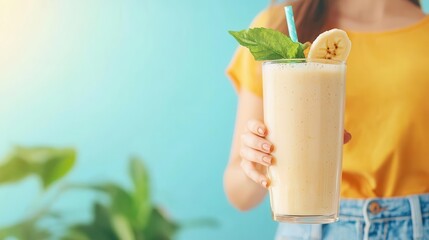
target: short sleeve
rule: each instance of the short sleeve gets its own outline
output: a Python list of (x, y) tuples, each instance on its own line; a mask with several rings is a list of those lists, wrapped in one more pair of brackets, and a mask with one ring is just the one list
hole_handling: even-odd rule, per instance
[[(239, 46), (234, 55), (229, 65), (226, 70), (226, 74), (232, 81), (237, 91), (244, 89), (248, 90), (252, 92), (258, 96), (262, 96), (262, 63), (255, 60), (249, 50), (245, 47)], [(279, 8), (273, 6), (261, 12), (253, 21), (250, 27), (269, 27), (271, 18), (272, 17), (279, 13), (278, 12)]]
[(258, 96), (262, 96), (262, 67), (260, 62), (255, 61), (253, 57), (247, 48), (240, 46), (237, 50), (232, 60), (226, 71), (227, 74), (232, 81), (237, 91), (243, 88), (250, 91)]

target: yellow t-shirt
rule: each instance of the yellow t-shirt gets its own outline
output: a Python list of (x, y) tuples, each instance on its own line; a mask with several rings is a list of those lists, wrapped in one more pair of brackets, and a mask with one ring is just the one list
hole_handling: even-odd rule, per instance
[[(352, 140), (344, 146), (344, 155), (341, 196), (349, 198), (385, 197), (424, 193), (429, 193), (429, 15), (419, 22), (410, 26), (397, 30), (375, 33), (360, 33), (348, 32), (353, 47), (347, 62), (347, 74), (345, 128), (353, 135)], [(250, 90), (257, 95), (262, 96), (261, 63), (255, 61), (247, 49), (239, 47), (228, 68), (227, 73), (238, 89), (243, 88)], [(273, 14), (282, 15), (282, 11), (272, 10), (260, 13), (251, 26), (268, 27), (268, 17)]]

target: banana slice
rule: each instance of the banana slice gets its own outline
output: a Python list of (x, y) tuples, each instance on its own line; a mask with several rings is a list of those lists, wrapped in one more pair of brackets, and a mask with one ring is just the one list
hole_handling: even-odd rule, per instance
[(338, 29), (332, 29), (319, 35), (313, 43), (308, 54), (308, 58), (325, 59), (330, 59), (340, 61), (345, 61), (350, 53), (351, 46), (351, 42), (347, 35), (345, 31)]

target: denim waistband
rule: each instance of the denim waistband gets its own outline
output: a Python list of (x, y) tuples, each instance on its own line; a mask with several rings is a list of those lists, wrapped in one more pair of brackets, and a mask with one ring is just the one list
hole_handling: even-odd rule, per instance
[(355, 218), (362, 219), (366, 218), (371, 221), (382, 220), (388, 218), (394, 218), (411, 217), (414, 208), (412, 199), (419, 202), (421, 215), (429, 215), (429, 194), (423, 194), (421, 195), (411, 195), (403, 197), (381, 198), (355, 199), (341, 199), (340, 208), (340, 218)]
[[(424, 238), (424, 230), (423, 219), (429, 219), (429, 194), (422, 194), (420, 195), (410, 195), (402, 197), (382, 198), (356, 199), (341, 199), (340, 206), (339, 222), (332, 224), (301, 224), (288, 224), (284, 223), (280, 224), (277, 234), (276, 239), (302, 239), (321, 240), (325, 233), (329, 232), (329, 229), (336, 229), (340, 232), (344, 230), (343, 235), (348, 233), (353, 234), (350, 230), (350, 222), (355, 223), (359, 239), (367, 240), (371, 239), (382, 230), (386, 235), (386, 231), (398, 231), (397, 225), (390, 227), (385, 223), (411, 222), (412, 226), (412, 234), (407, 238), (401, 238), (398, 234), (398, 239), (407, 239), (420, 240)], [(342, 236), (342, 239), (351, 239), (356, 237), (354, 234), (348, 237)], [(343, 226), (347, 226), (347, 228), (340, 228)], [(342, 225), (346, 223), (349, 225)]]

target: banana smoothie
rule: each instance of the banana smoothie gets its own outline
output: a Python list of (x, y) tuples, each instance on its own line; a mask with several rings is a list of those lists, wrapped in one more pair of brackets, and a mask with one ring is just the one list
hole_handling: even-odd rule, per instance
[[(346, 32), (339, 29), (334, 29), (321, 33), (312, 44), (308, 42), (300, 44), (297, 34), (294, 30), (293, 16), (291, 6), (285, 6), (290, 37), (274, 29), (262, 28), (255, 28), (239, 31), (230, 31), (231, 35), (243, 46), (248, 48), (250, 52), (257, 61), (265, 61), (262, 68), (263, 88), (264, 121), (268, 130), (267, 138), (274, 146), (272, 163), (267, 170), (267, 175), (270, 181), (269, 188), (272, 216), (275, 221), (309, 224), (316, 224), (331, 223), (338, 220), (340, 187), (342, 166), (342, 151), (344, 127), (344, 109), (346, 61), (351, 49), (351, 42)], [(264, 181), (260, 183), (265, 187)]]
[(271, 182), (270, 191), (271, 206), (274, 219), (279, 221), (312, 222), (331, 222), (336, 220), (339, 203), (339, 190), (341, 170), (343, 135), (343, 123), (345, 76), (345, 65), (341, 62), (313, 60), (280, 60), (264, 63), (263, 69), (264, 89), (264, 120), (269, 132), (268, 139), (274, 144), (275, 148), (273, 153), (274, 161), (268, 172)]

